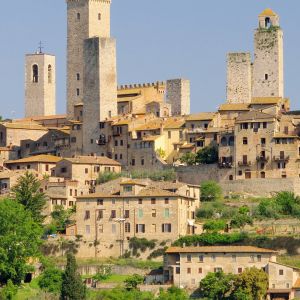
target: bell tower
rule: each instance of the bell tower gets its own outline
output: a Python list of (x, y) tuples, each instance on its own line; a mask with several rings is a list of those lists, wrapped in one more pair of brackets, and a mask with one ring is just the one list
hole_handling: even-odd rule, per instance
[(84, 59), (84, 40), (94, 37), (110, 38), (110, 14), (111, 0), (66, 0), (67, 6), (67, 115), (69, 119), (74, 119), (74, 105), (83, 102), (83, 81)]
[(284, 62), (283, 53), (283, 32), (280, 27), (279, 16), (270, 9), (265, 9), (259, 16), (259, 25), (255, 32), (254, 44), (255, 51), (254, 55), (253, 74), (253, 78), (252, 97), (284, 97), (284, 75), (283, 60)]

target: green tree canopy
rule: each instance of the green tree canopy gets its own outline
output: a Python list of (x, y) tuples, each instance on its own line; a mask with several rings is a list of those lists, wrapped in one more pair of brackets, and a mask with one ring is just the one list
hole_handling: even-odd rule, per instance
[(39, 287), (43, 290), (52, 293), (59, 294), (61, 290), (62, 284), (62, 279), (63, 271), (59, 269), (58, 269), (53, 266), (53, 267), (46, 268), (43, 273), (39, 278), (38, 283)]
[(196, 158), (196, 162), (202, 164), (212, 164), (217, 163), (219, 159), (218, 156), (218, 148), (215, 146), (207, 146), (209, 147), (205, 147), (197, 152)]
[(24, 206), (26, 210), (30, 211), (32, 215), (34, 220), (39, 223), (43, 223), (44, 217), (42, 214), (43, 209), (46, 203), (46, 197), (44, 193), (40, 192), (40, 184), (38, 180), (33, 173), (27, 172), (19, 178), (16, 185), (12, 189), (13, 195), (13, 199)]
[(201, 196), (201, 201), (216, 201), (221, 199), (222, 197), (222, 190), (220, 186), (214, 181), (203, 181), (200, 188)]
[(64, 209), (64, 207), (62, 206), (55, 206), (54, 210), (51, 214), (52, 220), (52, 226), (53, 224), (56, 228), (56, 229), (60, 231), (64, 231), (68, 225), (72, 224), (71, 216), (74, 214), (75, 210), (75, 208), (68, 209)]
[(211, 221), (207, 221), (203, 226), (203, 229), (210, 232), (216, 232), (225, 230), (226, 226), (226, 222), (223, 220), (209, 220)]
[(26, 211), (22, 205), (14, 201), (8, 199), (0, 202), (0, 283), (5, 284), (10, 280), (15, 284), (19, 285), (26, 275), (32, 268), (28, 263), (29, 259), (33, 259), (39, 255), (39, 247), (41, 244), (41, 240), (42, 228), (36, 223), (34, 221), (30, 212)]
[(82, 280), (80, 275), (77, 271), (77, 266), (75, 257), (71, 254), (67, 254), (67, 263), (65, 271), (63, 274), (62, 278), (61, 299), (64, 300), (82, 300), (86, 299), (86, 288)]
[(184, 154), (183, 155), (180, 159), (180, 162), (185, 164), (189, 166), (194, 165), (195, 165), (196, 161), (196, 154), (191, 152), (188, 152)]
[(138, 285), (139, 285), (144, 282), (144, 277), (140, 275), (136, 274), (133, 275), (129, 277), (124, 281), (126, 289), (128, 290), (137, 289)]

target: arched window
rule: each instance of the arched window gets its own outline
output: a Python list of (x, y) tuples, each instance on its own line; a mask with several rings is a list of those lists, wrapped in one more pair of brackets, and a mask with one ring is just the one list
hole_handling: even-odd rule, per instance
[(235, 137), (231, 136), (229, 138), (229, 146), (234, 146), (234, 138)]
[(271, 19), (268, 17), (266, 17), (265, 20), (265, 28), (269, 28), (268, 29), (272, 26)]
[(39, 76), (39, 72), (38, 65), (36, 64), (32, 66), (33, 81), (34, 83), (38, 83)]
[(52, 83), (52, 66), (50, 65), (48, 65), (48, 83)]
[(227, 146), (227, 138), (226, 137), (222, 137), (221, 140), (221, 145), (223, 146)]

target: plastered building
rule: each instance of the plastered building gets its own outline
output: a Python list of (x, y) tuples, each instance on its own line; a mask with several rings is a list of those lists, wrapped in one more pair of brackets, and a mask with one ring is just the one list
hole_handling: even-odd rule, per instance
[(111, 0), (67, 0), (67, 62), (67, 115), (69, 119), (73, 119), (74, 115), (74, 105), (83, 102), (84, 97), (83, 90), (84, 56), (84, 40), (94, 37), (110, 38), (110, 10)]
[(56, 89), (55, 66), (55, 56), (47, 54), (40, 52), (33, 54), (26, 54), (25, 73), (25, 117), (48, 116), (55, 115), (56, 111)]

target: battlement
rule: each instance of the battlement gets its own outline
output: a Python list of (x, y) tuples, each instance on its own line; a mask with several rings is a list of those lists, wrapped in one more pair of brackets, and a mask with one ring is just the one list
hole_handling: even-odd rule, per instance
[(137, 84), (122, 85), (118, 86), (118, 90), (122, 90), (133, 89), (139, 88), (156, 87), (164, 87), (166, 85), (165, 82), (162, 81), (162, 82), (157, 81), (157, 82)]
[(111, 0), (66, 0), (66, 3), (79, 2), (99, 2), (104, 3), (111, 4)]

